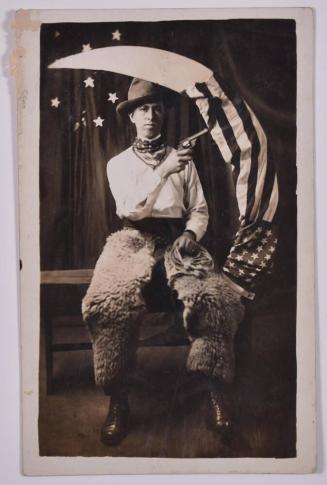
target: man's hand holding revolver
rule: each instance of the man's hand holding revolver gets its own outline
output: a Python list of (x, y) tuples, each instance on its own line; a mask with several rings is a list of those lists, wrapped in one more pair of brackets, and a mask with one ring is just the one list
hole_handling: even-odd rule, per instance
[(191, 147), (187, 148), (180, 147), (175, 151), (170, 153), (166, 159), (162, 164), (160, 168), (161, 168), (161, 175), (164, 179), (175, 173), (181, 172), (192, 158), (193, 155)]

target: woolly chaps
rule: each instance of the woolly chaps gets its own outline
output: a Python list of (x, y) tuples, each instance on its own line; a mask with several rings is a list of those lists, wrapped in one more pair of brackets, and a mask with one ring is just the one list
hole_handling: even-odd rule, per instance
[[(142, 290), (151, 279), (152, 270), (155, 263), (155, 237), (142, 233), (135, 229), (126, 228), (109, 236), (95, 267), (93, 278), (82, 303), (82, 314), (88, 328), (93, 348), (95, 378), (97, 385), (108, 386), (124, 378), (135, 364), (140, 325), (147, 310)], [(243, 317), (244, 309), (239, 296), (228, 285), (222, 275), (215, 271), (211, 255), (198, 243), (195, 256), (182, 255), (174, 246), (166, 249), (164, 257), (167, 276), (169, 286), (177, 292), (178, 298), (184, 305), (183, 319), (190, 341), (190, 349), (187, 360), (187, 369), (219, 378), (226, 382), (231, 382), (234, 375), (234, 337), (239, 323)]]

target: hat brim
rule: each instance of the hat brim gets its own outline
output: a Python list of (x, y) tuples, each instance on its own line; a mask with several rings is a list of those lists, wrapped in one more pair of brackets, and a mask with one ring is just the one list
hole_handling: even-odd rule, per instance
[(179, 94), (172, 91), (166, 93), (154, 94), (145, 96), (132, 100), (127, 100), (122, 102), (117, 105), (116, 110), (118, 114), (122, 115), (130, 113), (136, 109), (139, 106), (148, 102), (162, 101), (168, 109), (171, 108), (174, 103), (176, 103), (179, 96)]

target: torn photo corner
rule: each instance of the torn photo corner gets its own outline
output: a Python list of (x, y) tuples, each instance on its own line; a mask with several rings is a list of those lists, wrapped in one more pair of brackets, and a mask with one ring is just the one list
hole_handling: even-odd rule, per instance
[(311, 8), (250, 9), (18, 10), (13, 23), (17, 40), (11, 58), (17, 96), (21, 282), (22, 442), (24, 475), (279, 473), (314, 473), (316, 460), (313, 180), (313, 25)]

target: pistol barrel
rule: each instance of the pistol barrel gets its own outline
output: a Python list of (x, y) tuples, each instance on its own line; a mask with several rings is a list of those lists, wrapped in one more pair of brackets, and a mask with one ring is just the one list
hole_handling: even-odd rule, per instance
[(186, 138), (180, 142), (180, 146), (181, 145), (185, 148), (187, 148), (191, 146), (192, 141), (196, 140), (198, 138), (208, 132), (209, 132), (209, 128), (205, 128), (200, 131)]

